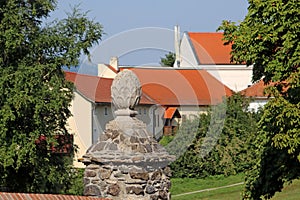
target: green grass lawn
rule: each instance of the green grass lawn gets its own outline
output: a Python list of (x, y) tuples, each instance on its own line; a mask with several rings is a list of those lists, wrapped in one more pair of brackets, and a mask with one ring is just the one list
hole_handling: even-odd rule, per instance
[[(181, 179), (175, 178), (171, 179), (172, 183), (171, 192), (173, 200), (200, 200), (198, 199), (205, 200), (241, 200), (241, 192), (243, 188), (243, 185), (239, 185), (231, 187), (218, 189), (211, 191), (207, 191), (193, 194), (189, 194), (181, 196), (175, 196), (183, 193), (212, 188), (215, 188), (237, 183), (244, 182), (244, 175), (242, 174), (226, 177), (219, 176), (217, 177), (211, 177), (204, 179), (192, 179), (194, 178)], [(272, 200), (296, 200), (300, 199), (300, 180), (295, 180), (291, 185), (287, 185), (282, 192), (276, 194)]]
[(300, 180), (298, 179), (299, 180), (294, 180), (292, 184), (285, 186), (282, 192), (276, 193), (272, 200), (299, 200), (300, 198)]

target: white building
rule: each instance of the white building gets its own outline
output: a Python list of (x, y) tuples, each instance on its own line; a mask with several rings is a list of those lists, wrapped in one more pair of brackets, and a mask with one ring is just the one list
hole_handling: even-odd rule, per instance
[[(146, 123), (148, 131), (153, 134), (157, 138), (161, 137), (163, 133), (170, 134), (176, 129), (181, 120), (188, 119), (192, 119), (200, 113), (205, 111), (209, 105), (214, 105), (220, 102), (224, 96), (229, 96), (233, 93), (229, 88), (225, 86), (219, 81), (204, 70), (188, 69), (178, 68), (180, 69), (159, 67), (153, 68), (138, 67), (136, 68), (122, 68), (119, 70), (132, 70), (138, 77), (141, 83), (143, 94), (139, 105), (135, 108), (138, 113), (137, 117)], [(71, 110), (73, 116), (69, 120), (69, 132), (75, 134), (74, 139), (74, 143), (78, 146), (79, 150), (75, 157), (76, 160), (80, 158), (92, 144), (96, 142), (99, 136), (105, 129), (105, 124), (114, 118), (113, 113), (114, 109), (111, 103), (111, 93), (110, 89), (113, 79), (87, 75), (79, 74), (72, 72), (66, 72), (66, 79), (74, 83), (75, 87)], [(83, 167), (82, 163), (74, 162), (75, 167)], [(103, 65), (108, 67), (108, 74), (113, 66), (107, 65)]]
[(260, 80), (260, 81), (256, 83), (241, 91), (240, 90), (241, 94), (248, 98), (251, 98), (252, 102), (251, 100), (249, 107), (249, 110), (256, 112), (257, 111), (265, 105), (269, 100), (269, 98), (273, 98), (265, 94), (264, 91), (267, 86), (265, 85), (264, 84), (263, 80)]
[(223, 33), (219, 33), (213, 32), (214, 33), (191, 32), (185, 32), (181, 41), (180, 46), (180, 67), (182, 68), (191, 67), (199, 69), (204, 69), (206, 70), (224, 84), (234, 91), (240, 91), (246, 88), (251, 85), (252, 71), (252, 67), (233, 63), (230, 60), (231, 45), (224, 45), (222, 40), (223, 36)]

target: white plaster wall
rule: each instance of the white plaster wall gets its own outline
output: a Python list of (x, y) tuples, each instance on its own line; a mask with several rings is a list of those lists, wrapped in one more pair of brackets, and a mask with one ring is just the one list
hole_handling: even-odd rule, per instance
[(151, 106), (143, 105), (139, 105), (135, 107), (135, 111), (139, 112), (138, 113), (138, 115), (136, 117), (140, 120), (144, 122), (147, 126), (147, 131), (151, 132), (151, 134), (153, 130), (152, 127), (154, 127), (150, 125), (152, 121), (152, 113), (148, 111), (151, 111), (149, 110)]
[(247, 67), (244, 65), (213, 65), (211, 66), (203, 66), (202, 68), (206, 70), (212, 75), (232, 90), (236, 92), (240, 91), (247, 88), (249, 86), (247, 85), (252, 85), (252, 67)]
[(112, 70), (107, 67), (107, 65), (103, 64), (98, 64), (98, 75), (99, 77), (108, 78), (115, 78), (116, 74), (116, 73), (112, 71)]
[(136, 117), (141, 120), (145, 123), (147, 127), (147, 131), (152, 134), (155, 138), (159, 138), (161, 137), (163, 133), (164, 121), (164, 113), (165, 109), (162, 107), (158, 105), (139, 105), (134, 109), (139, 113)]
[(181, 122), (184, 117), (189, 120), (192, 120), (199, 116), (199, 114), (204, 113), (206, 113), (208, 107), (195, 106), (183, 105), (185, 106), (180, 106), (178, 109), (180, 113), (182, 118), (181, 117)]
[(91, 102), (87, 101), (86, 99), (76, 92), (74, 92), (74, 97), (72, 102), (71, 103), (71, 107), (69, 108), (73, 116), (68, 119), (68, 128), (67, 126), (69, 133), (75, 134), (74, 135), (74, 143), (78, 148), (74, 158), (74, 167), (84, 167), (84, 165), (76, 160), (80, 159), (85, 154), (87, 149), (91, 146), (92, 142), (91, 134), (90, 134), (92, 131), (91, 126), (92, 128), (92, 115), (91, 117), (92, 106)]
[(266, 99), (261, 99), (259, 100), (257, 99), (255, 100), (249, 104), (249, 108), (247, 108), (251, 111), (257, 112), (260, 108), (264, 107), (264, 105), (270, 100)]
[(197, 66), (198, 64), (198, 63), (195, 56), (191, 46), (188, 38), (187, 33), (184, 33), (184, 34), (181, 41), (180, 48), (180, 54), (181, 60), (180, 67), (188, 67)]
[(195, 67), (183, 67), (181, 68), (190, 69), (194, 69), (205, 70), (221, 82), (232, 90), (236, 92), (240, 91), (247, 88), (249, 86), (247, 85), (252, 85), (252, 67), (246, 67), (246, 65), (199, 65)]
[(195, 55), (191, 45), (188, 38), (187, 33), (184, 33), (181, 43), (180, 47), (181, 61), (181, 66), (179, 67), (186, 68), (193, 68), (204, 69), (206, 70), (224, 84), (234, 91), (240, 91), (246, 88), (253, 83), (251, 81), (252, 77), (252, 67), (246, 67), (246, 65), (234, 65), (236, 64), (228, 65), (198, 65), (198, 63)]
[[(163, 121), (163, 114), (165, 113), (162, 113), (161, 108), (157, 109), (155, 105), (139, 105), (135, 107), (135, 111), (139, 112), (138, 113), (137, 118), (145, 123), (147, 128), (147, 131), (155, 135), (160, 133), (162, 129)], [(93, 142), (94, 144), (97, 140), (99, 136), (105, 129), (106, 124), (110, 121), (114, 119), (114, 107), (109, 104), (106, 105), (100, 104), (98, 105), (97, 105), (94, 113), (93, 130)], [(107, 109), (107, 114), (105, 114), (105, 109)], [(154, 115), (156, 119), (156, 121), (155, 122)]]
[(115, 108), (111, 107), (111, 104), (101, 105), (97, 104), (93, 113), (93, 134), (92, 135), (93, 141), (91, 142), (96, 143), (97, 141), (99, 136), (105, 129), (106, 124), (110, 121), (114, 119), (114, 109)]

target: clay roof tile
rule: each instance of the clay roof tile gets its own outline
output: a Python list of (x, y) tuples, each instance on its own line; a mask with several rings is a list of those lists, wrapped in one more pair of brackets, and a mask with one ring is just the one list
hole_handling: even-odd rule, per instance
[(197, 64), (231, 64), (230, 59), (231, 45), (224, 45), (224, 41), (222, 41), (223, 35), (223, 33), (212, 32), (208, 33), (196, 32), (188, 32), (189, 39), (197, 57), (197, 59), (199, 63)]

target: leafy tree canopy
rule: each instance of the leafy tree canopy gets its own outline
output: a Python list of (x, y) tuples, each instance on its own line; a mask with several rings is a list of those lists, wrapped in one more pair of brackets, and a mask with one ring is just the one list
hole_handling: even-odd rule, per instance
[(249, 0), (248, 14), (243, 21), (239, 24), (227, 21), (223, 21), (219, 29), (224, 31), (224, 36), (225, 44), (232, 43), (232, 61), (249, 65), (253, 65), (253, 82), (263, 78), (264, 83), (274, 85), (265, 92), (273, 95), (273, 99), (269, 101), (264, 110), (264, 113), (259, 124), (259, 131), (256, 143), (257, 149), (257, 165), (253, 166), (253, 170), (247, 175), (244, 199), (259, 199), (264, 197), (269, 198), (282, 189), (284, 183), (300, 177), (300, 98), (300, 36), (300, 1), (296, 0)]
[(248, 65), (253, 65), (253, 80), (256, 81), (264, 78), (266, 83), (271, 82), (286, 81), (291, 79), (295, 79), (295, 73), (299, 74), (299, 63), (300, 49), (299, 45), (300, 23), (300, 15), (299, 11), (300, 7), (300, 2), (296, 0), (288, 1), (290, 0), (249, 0), (248, 14), (242, 22), (237, 25), (234, 22), (224, 21), (218, 30), (224, 30), (224, 38), (227, 43), (232, 43), (232, 61), (239, 63), (245, 63)]
[[(173, 171), (173, 176), (178, 177), (192, 177), (201, 178), (216, 175), (232, 175), (238, 173), (245, 172), (251, 166), (254, 159), (255, 146), (252, 144), (256, 136), (257, 128), (257, 122), (261, 113), (255, 113), (248, 111), (249, 100), (238, 94), (232, 96), (227, 98), (223, 103), (212, 108), (207, 114), (201, 114), (198, 119), (191, 121), (184, 122), (175, 136), (175, 138), (165, 147), (169, 152), (176, 155), (178, 150), (182, 151), (187, 149), (181, 148), (182, 144), (187, 146), (186, 142), (190, 141), (190, 145), (185, 153), (179, 157), (176, 161), (171, 164), (171, 167)], [(195, 140), (191, 141), (191, 137)], [(226, 116), (224, 111), (224, 110), (226, 110)]]
[[(0, 184), (0, 190), (28, 192), (61, 192), (67, 189), (69, 183), (70, 167), (70, 158), (55, 153), (49, 149), (58, 144), (53, 135), (67, 135), (66, 120), (71, 115), (68, 109), (72, 96), (72, 85), (64, 79), (64, 73), (61, 69), (62, 66), (76, 66), (79, 62), (80, 53), (89, 54), (89, 48), (100, 40), (102, 33), (102, 26), (88, 19), (86, 14), (75, 8), (65, 19), (45, 25), (41, 24), (56, 7), (56, 0), (7, 0), (0, 2), (0, 44), (1, 48), (0, 57)], [(42, 141), (43, 145), (36, 145)]]
[(169, 53), (165, 55), (165, 58), (161, 58), (160, 64), (162, 65), (160, 66), (166, 66), (173, 67), (175, 60), (175, 53), (169, 52)]

